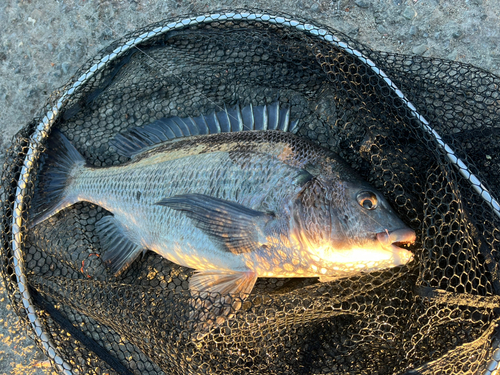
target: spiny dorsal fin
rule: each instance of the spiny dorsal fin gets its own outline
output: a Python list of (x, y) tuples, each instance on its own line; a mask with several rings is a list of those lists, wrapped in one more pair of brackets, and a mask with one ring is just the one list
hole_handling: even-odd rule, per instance
[(290, 117), (290, 107), (286, 106), (281, 107), (278, 101), (268, 105), (258, 106), (250, 106), (241, 107), (237, 105), (228, 109), (225, 105), (222, 111), (196, 117), (188, 117), (184, 118), (176, 117), (162, 118), (142, 127), (133, 128), (124, 133), (116, 135), (109, 143), (116, 148), (119, 154), (129, 157), (133, 157), (151, 147), (170, 140), (177, 138), (209, 134), (257, 130), (280, 130), (286, 132), (294, 132), (299, 121), (292, 121)]

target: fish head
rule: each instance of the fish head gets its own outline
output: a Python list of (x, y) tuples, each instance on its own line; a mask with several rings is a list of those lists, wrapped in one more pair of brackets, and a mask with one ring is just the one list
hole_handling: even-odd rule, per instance
[(400, 246), (413, 243), (416, 238), (415, 232), (398, 217), (382, 194), (365, 182), (359, 179), (348, 181), (318, 177), (308, 182), (299, 194), (293, 204), (291, 219), (291, 242), (301, 249), (302, 254), (308, 254), (315, 269), (321, 270), (321, 274), (327, 274), (356, 271), (372, 271), (406, 264), (412, 257), (412, 252)]

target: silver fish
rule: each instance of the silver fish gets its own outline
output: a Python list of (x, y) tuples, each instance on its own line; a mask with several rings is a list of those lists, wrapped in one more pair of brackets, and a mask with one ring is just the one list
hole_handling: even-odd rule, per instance
[(63, 209), (82, 200), (101, 206), (112, 214), (95, 223), (103, 250), (102, 258), (116, 275), (122, 272), (147, 248), (173, 262), (196, 270), (189, 281), (190, 291), (238, 295), (244, 298), (250, 293), (258, 277), (320, 277), (320, 281), (406, 264), (412, 257), (412, 253), (397, 245), (415, 242), (415, 233), (398, 218), (382, 195), (362, 179), (337, 155), (291, 133), (297, 122), (290, 120), (290, 110), (275, 103), (268, 106), (227, 108), (221, 112), (195, 118), (166, 118), (117, 136), (111, 143), (122, 154), (132, 159), (123, 165), (101, 168), (87, 166), (83, 157), (63, 135), (56, 131), (50, 136), (46, 165), (41, 172), (32, 225), (36, 225)]

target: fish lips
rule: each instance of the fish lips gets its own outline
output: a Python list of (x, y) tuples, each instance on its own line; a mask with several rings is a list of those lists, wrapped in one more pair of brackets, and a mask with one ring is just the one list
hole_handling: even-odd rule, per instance
[(412, 258), (412, 253), (405, 249), (398, 246), (398, 245), (411, 244), (415, 242), (416, 238), (416, 234), (414, 230), (407, 228), (401, 228), (396, 230), (377, 233), (376, 237), (382, 247), (391, 249), (400, 259), (402, 265), (407, 262)]

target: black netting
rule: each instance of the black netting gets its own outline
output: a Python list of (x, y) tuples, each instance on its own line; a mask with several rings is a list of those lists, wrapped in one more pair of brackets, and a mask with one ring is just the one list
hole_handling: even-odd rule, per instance
[[(339, 44), (292, 24), (260, 17), (212, 21), (203, 17), (167, 32), (161, 28), (172, 24), (169, 20), (140, 30), (117, 41), (85, 65), (68, 85), (55, 94), (41, 114), (20, 132), (8, 152), (2, 180), (2, 270), (13, 307), (33, 333), (38, 344), (60, 368), (70, 368), (74, 374), (176, 374), (195, 373), (236, 374), (401, 374), (412, 370), (420, 374), (480, 373), (486, 370), (498, 345), (500, 218), (491, 203), (500, 184), (500, 78), (479, 69), (455, 62), (375, 52), (335, 30), (319, 27), (343, 41)], [(383, 193), (402, 220), (417, 233), (413, 260), (407, 265), (323, 283), (307, 278), (259, 278), (250, 296), (222, 321), (192, 314), (192, 302), (187, 283), (194, 270), (176, 265), (150, 251), (132, 264), (122, 275), (114, 276), (103, 264), (95, 223), (108, 213), (101, 207), (81, 201), (34, 227), (28, 227), (30, 207), (36, 184), (39, 161), (52, 127), (64, 133), (92, 166), (104, 167), (127, 162), (108, 142), (117, 134), (168, 116), (200, 116), (230, 105), (261, 105), (277, 102), (290, 108), (292, 118), (300, 120), (297, 134), (341, 155), (363, 177)], [(46, 130), (37, 129), (46, 113), (79, 78), (83, 82), (63, 98), (53, 124), (46, 119)], [(150, 31), (152, 35), (129, 50), (125, 43)], [(118, 57), (91, 68), (114, 50)], [(30, 292), (33, 312), (26, 306), (26, 291)], [(454, 151), (453, 158), (443, 145)]]

